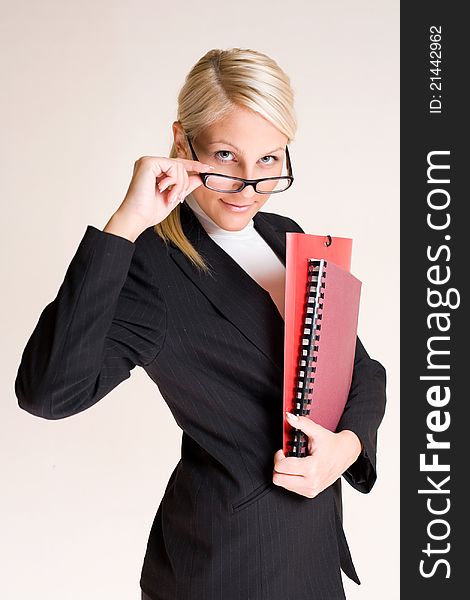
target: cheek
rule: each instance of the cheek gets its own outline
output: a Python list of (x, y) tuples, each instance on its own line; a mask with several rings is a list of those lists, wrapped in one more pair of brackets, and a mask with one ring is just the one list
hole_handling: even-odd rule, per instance
[(270, 196), (271, 195), (259, 195), (259, 197), (257, 200), (257, 204), (258, 210), (269, 200)]
[(193, 191), (192, 194), (195, 198), (200, 206), (207, 212), (210, 208), (210, 207), (215, 205), (217, 200), (222, 194), (209, 190), (203, 186), (200, 186)]

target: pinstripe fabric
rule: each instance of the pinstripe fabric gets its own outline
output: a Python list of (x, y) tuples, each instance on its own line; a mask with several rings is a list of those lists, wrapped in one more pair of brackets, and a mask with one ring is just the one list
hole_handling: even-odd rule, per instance
[[(141, 587), (151, 600), (333, 600), (345, 598), (340, 569), (359, 584), (342, 525), (341, 479), (311, 500), (272, 483), (273, 455), (282, 445), (282, 394), (284, 322), (268, 292), (261, 287), (208, 235), (185, 202), (180, 207), (184, 233), (211, 265), (212, 275), (200, 274), (171, 242), (167, 247), (150, 226), (134, 243), (89, 225), (71, 262), (55, 299), (44, 309), (23, 353), (14, 387), (21, 408), (46, 419), (62, 419), (89, 408), (130, 375), (136, 365), (142, 367), (158, 387), (182, 432), (181, 456), (170, 477), (152, 525), (142, 568)], [(384, 367), (369, 356), (358, 337), (352, 386), (339, 429), (353, 429), (363, 442), (364, 452), (343, 476), (353, 487), (366, 494), (375, 483), (377, 430), (384, 415), (386, 375)], [(271, 213), (259, 212), (254, 217), (255, 228), (285, 264), (285, 231), (303, 231), (292, 219)]]

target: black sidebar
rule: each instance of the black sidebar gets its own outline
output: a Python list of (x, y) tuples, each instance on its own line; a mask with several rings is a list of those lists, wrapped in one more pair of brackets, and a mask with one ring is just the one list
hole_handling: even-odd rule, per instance
[(470, 424), (468, 419), (470, 364), (470, 334), (468, 305), (470, 266), (469, 183), (467, 179), (470, 175), (468, 86), (470, 25), (464, 16), (465, 3), (427, 1), (401, 2), (401, 112), (401, 256), (401, 424), (400, 445), (401, 481), (401, 599), (459, 599), (469, 596), (470, 565), (466, 564), (470, 504), (466, 491), (470, 483)]

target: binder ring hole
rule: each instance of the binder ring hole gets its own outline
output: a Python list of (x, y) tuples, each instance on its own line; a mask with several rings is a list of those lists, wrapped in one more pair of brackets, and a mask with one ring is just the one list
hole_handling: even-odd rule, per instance
[(332, 241), (331, 235), (327, 234), (328, 241), (323, 243), (325, 244), (324, 245), (328, 247), (331, 245)]

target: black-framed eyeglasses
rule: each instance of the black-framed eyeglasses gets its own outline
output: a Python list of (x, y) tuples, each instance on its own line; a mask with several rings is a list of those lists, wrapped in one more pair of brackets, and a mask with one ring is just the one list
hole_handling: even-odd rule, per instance
[[(237, 193), (243, 190), (247, 186), (251, 185), (258, 194), (269, 194), (282, 192), (288, 189), (292, 184), (294, 180), (288, 148), (286, 145), (286, 163), (288, 175), (284, 176), (260, 178), (251, 180), (222, 174), (209, 172), (199, 173), (205, 187), (211, 190), (226, 193)], [(190, 139), (187, 133), (186, 135), (194, 160), (200, 162), (195, 152)]]

